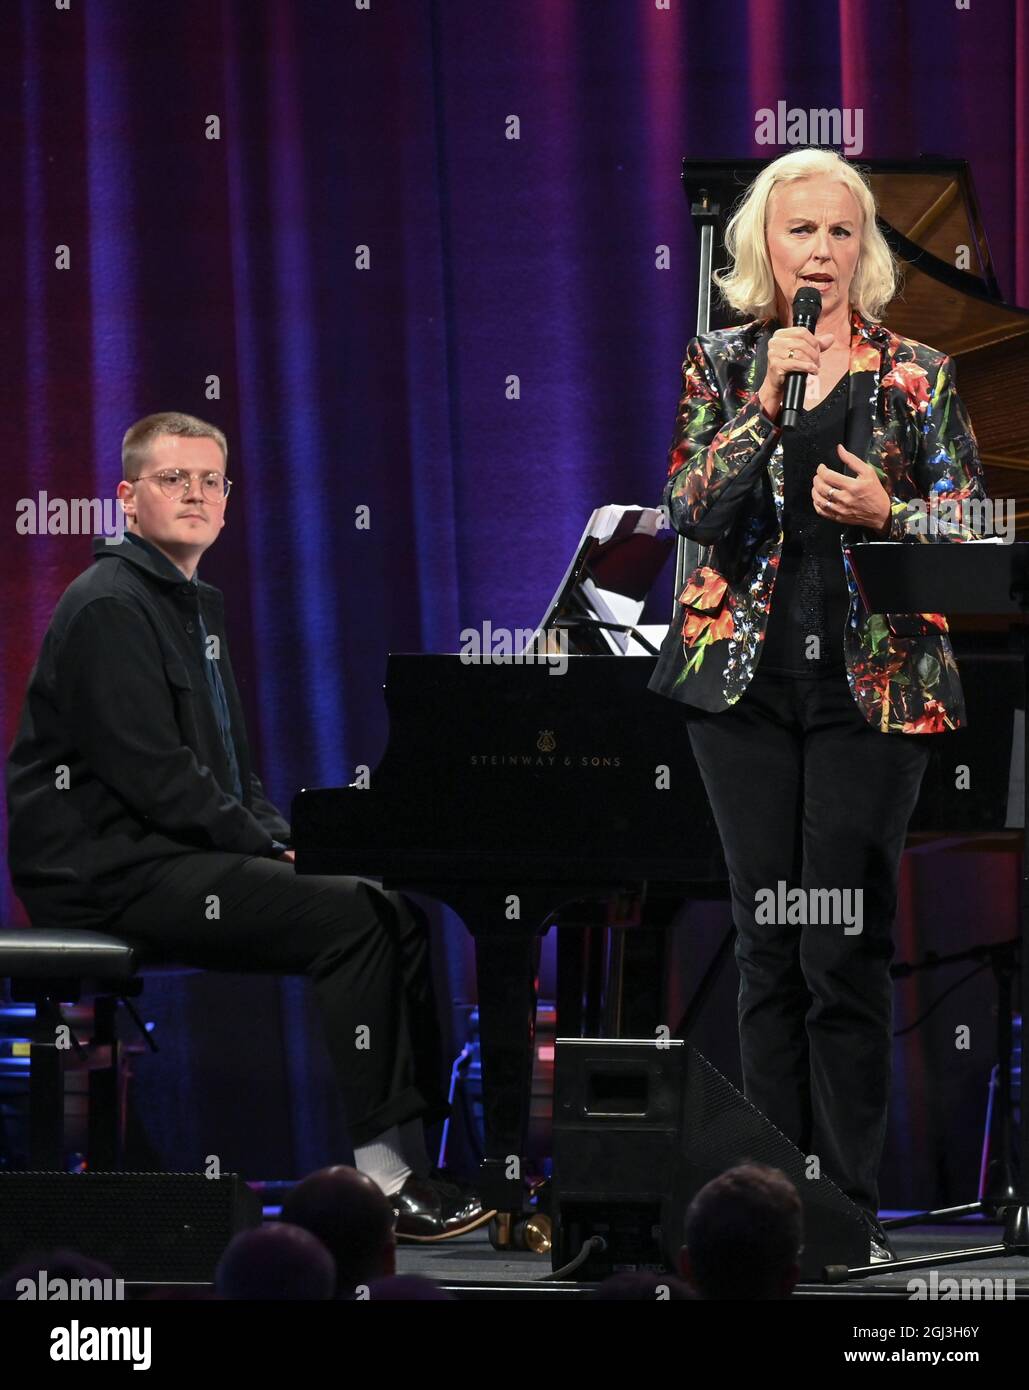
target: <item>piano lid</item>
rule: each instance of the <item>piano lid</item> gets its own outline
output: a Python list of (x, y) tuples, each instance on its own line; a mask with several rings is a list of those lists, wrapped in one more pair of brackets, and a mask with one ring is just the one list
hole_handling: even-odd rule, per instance
[[(891, 330), (949, 353), (958, 362), (958, 386), (977, 436), (991, 496), (1015, 499), (1018, 535), (1029, 539), (1029, 412), (1024, 407), (1029, 385), (1029, 310), (1003, 302), (999, 288), (969, 169), (966, 161), (927, 159), (912, 161), (862, 161), (878, 204), (880, 228), (905, 268), (900, 290), (883, 319)], [(724, 225), (745, 188), (768, 162), (764, 160), (710, 161), (683, 160), (682, 179), (693, 216), (703, 216), (704, 203), (716, 206), (715, 266), (725, 266)], [(734, 318), (716, 295), (712, 301), (712, 325), (725, 326)]]

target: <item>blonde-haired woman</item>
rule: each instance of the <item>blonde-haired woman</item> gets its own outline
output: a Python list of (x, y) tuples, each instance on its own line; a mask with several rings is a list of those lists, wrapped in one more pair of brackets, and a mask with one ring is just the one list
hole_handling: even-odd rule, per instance
[[(726, 231), (732, 267), (716, 277), (725, 300), (749, 322), (692, 339), (688, 347), (664, 501), (676, 531), (712, 549), (679, 594), (684, 620), (671, 625), (650, 688), (683, 703), (689, 737), (716, 817), (730, 875), (737, 940), (741, 1061), (746, 1095), (867, 1213), (873, 1260), (892, 1256), (878, 1219), (878, 1173), (885, 1133), (891, 1064), (892, 994), (889, 973), (900, 858), (934, 736), (965, 724), (960, 681), (942, 614), (867, 614), (842, 549), (872, 539), (925, 542), (971, 539), (965, 503), (986, 498), (977, 446), (946, 354), (888, 331), (878, 319), (897, 288), (894, 260), (876, 224), (874, 197), (856, 168), (829, 150), (800, 150), (774, 161), (750, 184)], [(796, 430), (778, 425), (786, 374), (806, 373), (805, 407)], [(791, 303), (804, 285), (818, 289), (823, 308), (813, 333), (791, 324)], [(926, 504), (930, 495), (945, 503), (943, 523)]]

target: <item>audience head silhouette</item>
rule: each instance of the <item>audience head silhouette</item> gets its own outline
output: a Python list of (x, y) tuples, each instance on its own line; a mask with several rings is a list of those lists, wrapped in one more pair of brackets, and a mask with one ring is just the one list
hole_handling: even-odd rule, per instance
[[(105, 1280), (114, 1280), (114, 1272), (110, 1266), (72, 1249), (59, 1248), (49, 1251), (27, 1252), (17, 1265), (5, 1271), (0, 1278), (0, 1301), (13, 1301), (26, 1297), (26, 1282), (38, 1286), (41, 1277), (51, 1280), (62, 1280), (77, 1287), (75, 1293), (68, 1293), (64, 1297), (89, 1298), (102, 1298), (99, 1288)], [(91, 1292), (87, 1285), (94, 1286)]]
[(780, 1170), (752, 1162), (733, 1167), (704, 1186), (694, 1197), (685, 1216), (684, 1244), (680, 1253), (680, 1271), (703, 1299), (775, 1300), (789, 1297), (799, 1276), (799, 1256), (804, 1238), (800, 1197), (790, 1180)]
[(298, 1184), (285, 1199), (281, 1215), (283, 1221), (302, 1227), (320, 1240), (336, 1261), (337, 1296), (349, 1296), (356, 1286), (395, 1272), (394, 1214), (388, 1199), (372, 1179), (352, 1167), (337, 1165), (314, 1172)]
[(288, 1300), (321, 1301), (333, 1299), (336, 1289), (336, 1266), (333, 1257), (319, 1238), (297, 1225), (281, 1223), (242, 1231), (235, 1236), (226, 1249), (218, 1265), (215, 1277), (215, 1289), (223, 1298), (235, 1300)]

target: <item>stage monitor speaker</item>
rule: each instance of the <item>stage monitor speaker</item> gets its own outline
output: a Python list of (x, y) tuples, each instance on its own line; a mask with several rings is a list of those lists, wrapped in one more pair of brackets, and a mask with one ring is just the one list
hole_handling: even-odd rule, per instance
[(0, 1173), (0, 1270), (57, 1248), (68, 1248), (108, 1264), (118, 1279), (146, 1282), (211, 1282), (221, 1254), (237, 1231), (261, 1224), (262, 1201), (236, 1173), (212, 1179), (201, 1173), (13, 1171)]
[(553, 1135), (554, 1270), (573, 1259), (589, 1236), (602, 1235), (606, 1249), (593, 1253), (577, 1272), (577, 1277), (600, 1279), (627, 1267), (675, 1271), (689, 1201), (708, 1181), (741, 1162), (752, 1161), (780, 1168), (795, 1184), (803, 1205), (804, 1247), (800, 1262), (802, 1280), (820, 1280), (825, 1264), (867, 1264), (870, 1237), (859, 1208), (827, 1176), (807, 1177), (807, 1158), (687, 1041), (558, 1038), (556, 1042)]

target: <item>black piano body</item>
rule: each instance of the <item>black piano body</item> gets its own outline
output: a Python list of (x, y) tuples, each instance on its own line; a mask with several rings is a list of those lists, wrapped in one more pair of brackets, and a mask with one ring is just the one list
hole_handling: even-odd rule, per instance
[[(727, 875), (713, 818), (690, 750), (684, 708), (646, 690), (654, 659), (570, 655), (565, 667), (538, 661), (469, 661), (458, 655), (394, 655), (389, 658), (385, 691), (391, 731), (385, 756), (365, 787), (300, 791), (292, 804), (292, 826), (297, 872), (353, 874), (381, 879), (385, 887), (423, 892), (453, 907), (475, 938), (486, 1144), (482, 1195), (502, 1211), (520, 1210), (523, 1190), (509, 1159), (524, 1156), (534, 1039), (540, 936), (563, 910), (576, 905), (576, 921), (589, 921), (588, 903), (625, 899), (641, 906), (651, 930), (660, 927), (685, 897), (726, 896)], [(581, 942), (562, 932), (558, 950), (558, 1006), (562, 1030), (575, 1034), (590, 1024), (584, 1014)], [(622, 1021), (631, 1032), (652, 1009), (643, 1004)]]

